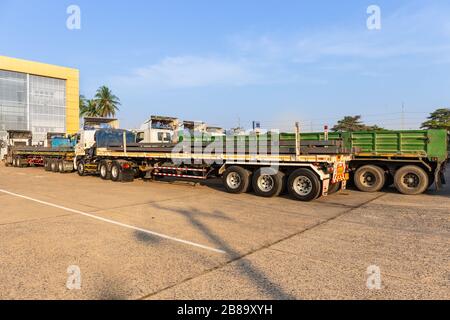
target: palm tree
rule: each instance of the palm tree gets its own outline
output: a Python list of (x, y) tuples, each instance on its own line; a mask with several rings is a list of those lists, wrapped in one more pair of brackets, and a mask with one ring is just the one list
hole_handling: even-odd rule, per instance
[(79, 114), (80, 118), (82, 118), (84, 117), (87, 110), (87, 103), (86, 99), (84, 95), (80, 95), (79, 98)]
[(98, 116), (103, 117), (114, 117), (119, 109), (118, 107), (121, 105), (120, 100), (117, 96), (115, 96), (109, 88), (105, 86), (101, 86), (97, 91), (95, 96), (95, 100), (97, 105)]
[(91, 100), (84, 100), (84, 103), (81, 107), (81, 99), (80, 102), (80, 117), (100, 117), (99, 111), (98, 108), (97, 101), (93, 99), (89, 99)]

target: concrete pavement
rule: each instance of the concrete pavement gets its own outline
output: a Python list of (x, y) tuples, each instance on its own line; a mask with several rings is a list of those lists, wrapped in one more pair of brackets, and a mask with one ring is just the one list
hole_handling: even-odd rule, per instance
[[(58, 174), (46, 172), (39, 168), (0, 168), (0, 189), (10, 193), (0, 193), (0, 299), (296, 299), (427, 299), (450, 298), (450, 188), (417, 196), (403, 196), (392, 190), (383, 193), (367, 194), (351, 190), (309, 203), (301, 203), (285, 197), (266, 199), (249, 194), (231, 195), (224, 192), (220, 184), (213, 182), (198, 186), (137, 181), (127, 184), (104, 181), (97, 177), (79, 177), (75, 174)], [(67, 267), (77, 265), (81, 272), (81, 290), (66, 289)], [(380, 268), (382, 285), (380, 290), (368, 290), (367, 285), (367, 268), (373, 265)]]

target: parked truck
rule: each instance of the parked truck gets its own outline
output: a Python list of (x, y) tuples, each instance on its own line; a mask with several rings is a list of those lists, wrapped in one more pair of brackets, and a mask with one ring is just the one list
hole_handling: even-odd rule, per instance
[(353, 149), (353, 159), (350, 164), (354, 184), (360, 190), (366, 192), (379, 192), (383, 187), (394, 185), (399, 192), (409, 195), (421, 194), (434, 184), (438, 190), (445, 181), (444, 173), (449, 157), (449, 136), (447, 130), (431, 129), (433, 130), (385, 131), (366, 132), (320, 133), (306, 133), (301, 135), (301, 140), (341, 140), (347, 148)]
[(35, 166), (42, 166), (47, 171), (66, 173), (75, 171), (73, 160), (75, 157), (75, 147), (79, 141), (80, 135), (90, 135), (92, 140), (96, 130), (104, 128), (117, 128), (119, 124), (117, 119), (92, 117), (94, 118), (85, 118), (83, 128), (79, 133), (72, 135), (67, 135), (63, 133), (48, 133), (46, 141), (40, 141), (33, 145), (33, 136), (31, 131), (7, 131), (6, 154), (4, 158), (6, 166), (22, 167)]
[[(11, 139), (6, 153), (5, 160), (7, 166), (21, 167), (34, 166), (43, 166), (47, 171), (62, 172), (69, 172), (73, 171), (73, 159), (75, 154), (74, 149), (76, 142), (76, 137), (65, 137), (57, 135), (58, 136), (52, 136), (46, 144), (49, 146), (37, 145), (31, 145), (31, 138), (28, 138), (22, 143), (17, 144), (16, 138)], [(18, 132), (9, 132), (9, 136), (17, 137)], [(21, 134), (31, 137), (31, 132), (26, 133), (22, 132)]]
[(280, 145), (275, 148), (274, 141), (266, 140), (265, 148), (258, 144), (253, 153), (250, 149), (248, 142), (235, 140), (232, 147), (221, 142), (217, 144), (167, 143), (136, 143), (136, 134), (130, 131), (129, 130), (96, 130), (93, 141), (86, 141), (87, 135), (81, 135), (75, 150), (74, 166), (81, 177), (90, 174), (98, 175), (105, 180), (128, 182), (138, 177), (149, 178), (166, 177), (185, 178), (203, 180), (220, 177), (227, 191), (231, 193), (243, 193), (253, 189), (257, 195), (265, 197), (278, 196), (285, 187), (293, 197), (301, 201), (311, 201), (341, 188), (345, 188), (348, 177), (348, 164), (351, 159), (349, 152), (337, 141), (323, 142), (305, 142), (301, 144), (300, 139), (293, 141), (280, 141)]
[[(353, 183), (361, 192), (378, 192), (384, 187), (394, 185), (399, 192), (409, 195), (421, 194), (434, 184), (438, 190), (445, 181), (444, 174), (449, 157), (449, 138), (447, 130), (433, 129), (429, 130), (350, 132), (334, 132), (304, 133), (300, 134), (301, 144), (313, 141), (342, 141), (346, 150), (351, 150), (353, 157), (349, 165)], [(191, 141), (201, 141), (206, 142), (223, 140), (227, 137), (219, 137), (206, 134), (194, 136), (180, 136), (180, 140), (187, 139)], [(295, 141), (295, 133), (282, 133), (280, 136), (283, 141)], [(265, 135), (260, 135), (264, 139)], [(326, 148), (322, 151), (327, 152)]]
[[(106, 180), (129, 182), (138, 177), (153, 179), (164, 177), (185, 178), (203, 180), (214, 178), (221, 178), (227, 191), (236, 194), (246, 192), (253, 189), (256, 194), (263, 197), (277, 197), (285, 188), (295, 198), (301, 201), (310, 201), (345, 188), (349, 178), (348, 167), (351, 156), (348, 149), (344, 148), (341, 141), (300, 141), (299, 134), (295, 140), (276, 137), (274, 141), (268, 135), (264, 140), (260, 137), (254, 140), (240, 136), (232, 137), (232, 144), (218, 137), (216, 143), (192, 143), (188, 141), (173, 143), (164, 139), (157, 143), (145, 142), (150, 136), (146, 129), (154, 133), (155, 126), (143, 129), (146, 139), (138, 144), (137, 133), (126, 130), (117, 129), (118, 125), (105, 119), (94, 118), (85, 122), (85, 126), (76, 136), (76, 147), (63, 148), (59, 147), (11, 146), (7, 163), (17, 166), (43, 165), (48, 171), (61, 172), (69, 172), (76, 170), (80, 176), (97, 175)], [(159, 121), (166, 120), (172, 121), (176, 119), (152, 118)]]

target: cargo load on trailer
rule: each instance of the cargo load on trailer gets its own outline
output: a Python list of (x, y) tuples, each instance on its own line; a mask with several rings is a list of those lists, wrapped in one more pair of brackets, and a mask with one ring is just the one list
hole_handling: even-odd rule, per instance
[[(445, 181), (444, 175), (449, 156), (449, 136), (446, 129), (431, 129), (429, 130), (384, 131), (328, 133), (328, 140), (342, 140), (344, 145), (355, 150), (354, 157), (350, 165), (354, 183), (359, 190), (367, 192), (376, 192), (387, 186), (394, 185), (398, 191), (404, 194), (421, 194), (434, 184), (438, 190)], [(306, 133), (302, 135), (302, 140), (322, 140), (326, 139), (326, 133)]]
[[(285, 189), (298, 200), (310, 201), (345, 188), (348, 177), (348, 164), (351, 158), (350, 152), (339, 141), (301, 142), (299, 133), (294, 139), (280, 139), (278, 135), (267, 136), (266, 140), (253, 141), (236, 139), (209, 144), (191, 142), (186, 140), (178, 143), (162, 142), (157, 143), (146, 142), (147, 138), (139, 142), (139, 133), (123, 130), (97, 129), (94, 135), (82, 133), (75, 149), (74, 166), (80, 176), (91, 174), (97, 175), (106, 180), (129, 182), (138, 177), (153, 179), (160, 177), (186, 178), (201, 180), (212, 178), (221, 178), (227, 191), (231, 193), (242, 193), (253, 189), (259, 196), (270, 197), (279, 195)], [(176, 121), (175, 118), (159, 118), (158, 120)]]

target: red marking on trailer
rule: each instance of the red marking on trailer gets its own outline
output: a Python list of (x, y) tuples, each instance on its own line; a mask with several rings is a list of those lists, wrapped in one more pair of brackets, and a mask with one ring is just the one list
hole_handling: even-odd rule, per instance
[(156, 169), (167, 170), (184, 171), (202, 172), (206, 172), (208, 170), (204, 169), (191, 168), (173, 167), (153, 167)]
[(201, 179), (205, 180), (207, 178), (202, 176), (201, 177), (199, 176), (186, 175), (178, 174), (160, 173), (152, 173), (155, 175), (160, 176), (177, 177), (186, 178)]

